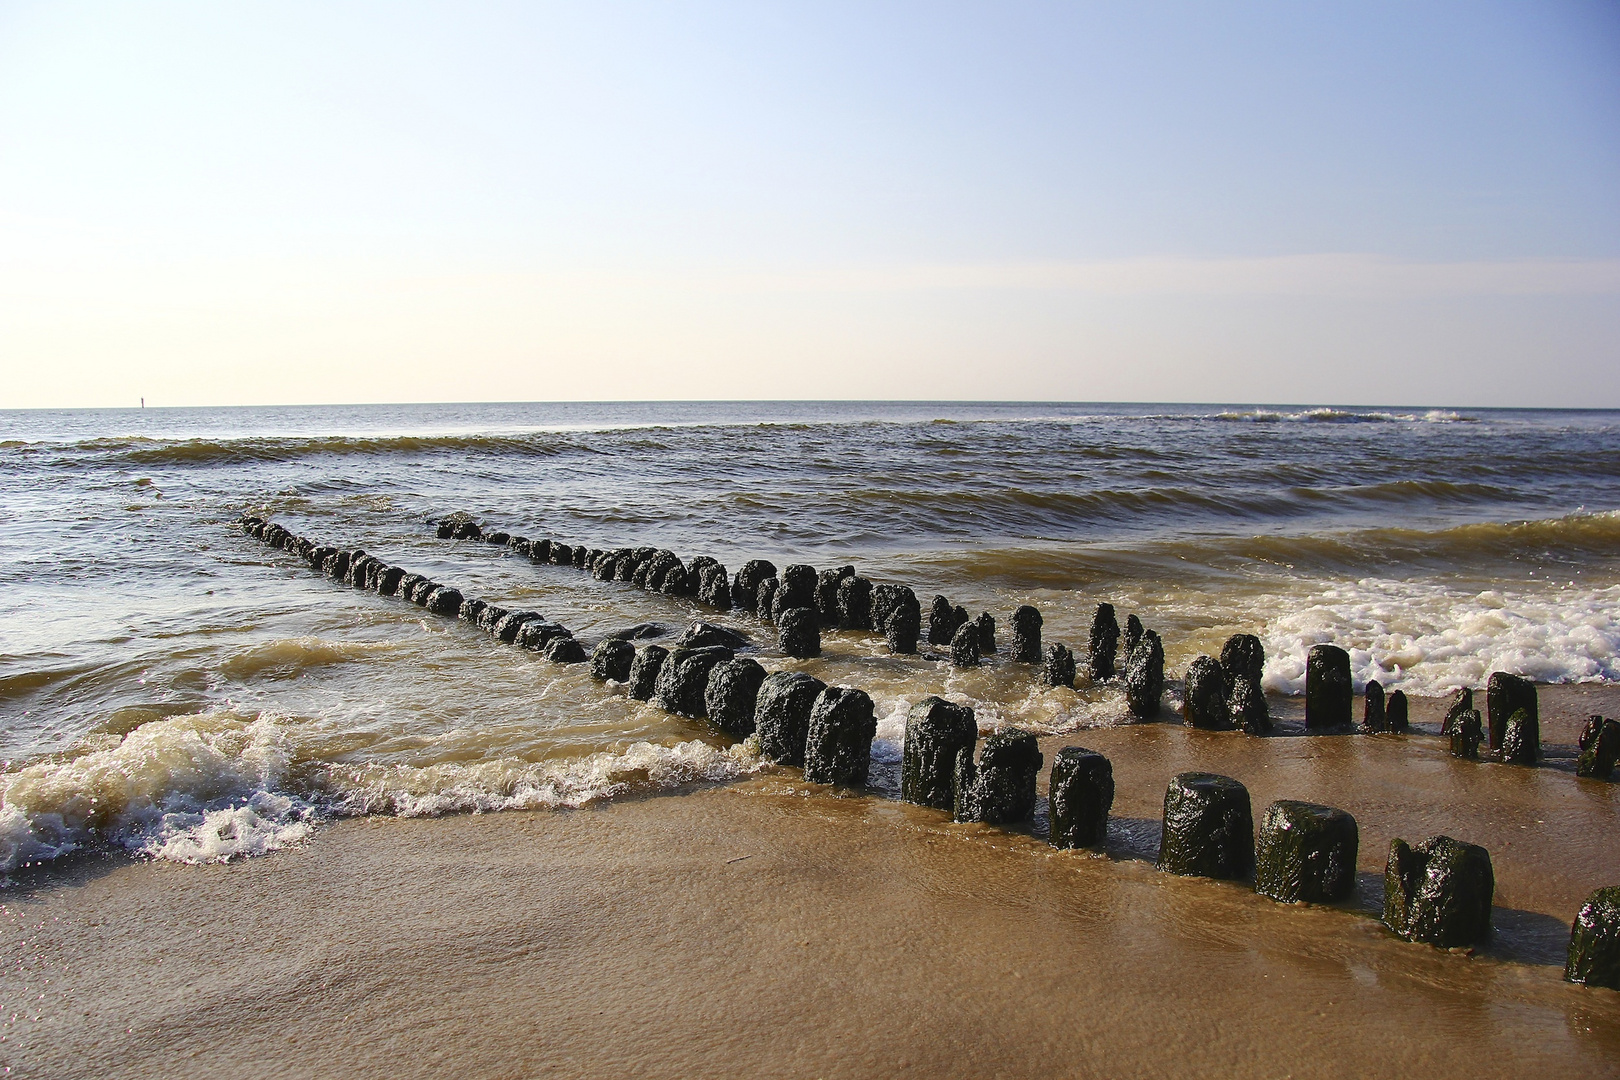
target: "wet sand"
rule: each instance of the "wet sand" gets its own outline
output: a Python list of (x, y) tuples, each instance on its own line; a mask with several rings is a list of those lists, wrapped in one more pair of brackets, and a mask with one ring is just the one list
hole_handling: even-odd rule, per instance
[[(1536, 770), (1451, 760), (1430, 735), (1248, 738), (1152, 723), (1045, 740), (1046, 753), (1080, 742), (1113, 758), (1118, 791), (1108, 856), (1053, 851), (1039, 835), (952, 824), (935, 811), (805, 785), (788, 769), (734, 785), (565, 812), (339, 821), (301, 848), (227, 865), (192, 867), (88, 857), (22, 878), (0, 902), (5, 1011), (0, 1061), (19, 1076), (688, 1076), (1434, 1076), (1620, 1076), (1620, 993), (1564, 985), (1560, 972), (1570, 917), (1591, 889), (1620, 882), (1620, 786), (1575, 779), (1572, 743), (1586, 712), (1620, 713), (1614, 687), (1542, 690), (1547, 765)], [(1361, 827), (1361, 892), (1342, 908), (1275, 905), (1241, 885), (1174, 878), (1152, 868), (1164, 782), (1190, 767), (1229, 773), (1249, 785), (1257, 812), (1276, 797), (1307, 798), (1351, 810)], [(1396, 941), (1374, 919), (1388, 839), (1443, 832), (1490, 848), (1498, 881), (1494, 940), (1471, 956)], [(1416, 702), (1413, 719), (1433, 732), (1440, 703)]]

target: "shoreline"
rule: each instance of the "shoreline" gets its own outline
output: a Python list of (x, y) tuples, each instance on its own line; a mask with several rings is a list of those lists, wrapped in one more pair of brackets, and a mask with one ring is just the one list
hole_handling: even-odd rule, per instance
[[(1564, 754), (1587, 710), (1614, 713), (1620, 686), (1539, 687), (1550, 766), (1536, 769), (1452, 760), (1435, 737), (1441, 699), (1413, 699), (1414, 736), (1244, 737), (1155, 722), (1042, 738), (1048, 766), (1057, 747), (1080, 742), (1114, 760), (1117, 790), (1108, 856), (1052, 850), (1039, 831), (952, 824), (942, 812), (806, 784), (788, 769), (737, 782), (560, 811), (336, 820), (300, 847), (234, 863), (191, 866), (90, 855), (33, 871), (1, 895), (8, 997), (34, 1007), (1, 1025), (0, 1062), (22, 1076), (223, 1075), (259, 1065), (279, 1075), (390, 1075), (446, 1065), (471, 1076), (907, 1075), (1397, 1075), (1421, 1067), (1438, 1075), (1620, 1075), (1620, 993), (1563, 984), (1562, 953), (1576, 907), (1594, 887), (1620, 882), (1620, 785), (1575, 779)], [(1239, 884), (1176, 878), (1152, 867), (1164, 781), (1190, 767), (1236, 775), (1249, 787), (1256, 815), (1274, 798), (1304, 798), (1351, 810), (1361, 827), (1358, 893), (1342, 906), (1278, 906)], [(1486, 846), (1497, 871), (1495, 934), (1474, 956), (1396, 941), (1375, 919), (1388, 840), (1440, 832)]]

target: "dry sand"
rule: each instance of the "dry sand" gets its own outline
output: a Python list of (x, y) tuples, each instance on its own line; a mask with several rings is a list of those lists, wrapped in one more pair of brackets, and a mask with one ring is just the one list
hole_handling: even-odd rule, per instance
[[(1620, 993), (1565, 985), (1560, 968), (1570, 917), (1593, 887), (1620, 883), (1620, 786), (1574, 778), (1571, 742), (1587, 711), (1618, 712), (1614, 689), (1544, 689), (1546, 766), (1534, 769), (1450, 760), (1438, 740), (1420, 735), (1250, 738), (1151, 723), (1046, 741), (1046, 750), (1081, 742), (1114, 759), (1118, 818), (1108, 857), (1052, 850), (1039, 836), (946, 822), (945, 815), (866, 795), (831, 795), (785, 771), (739, 784), (560, 813), (340, 821), (301, 848), (235, 864), (191, 867), (90, 857), (34, 873), (3, 894), (0, 1061), (18, 1076), (866, 1077), (871, 1076), (1620, 1076)], [(1347, 808), (1360, 822), (1362, 889), (1343, 908), (1276, 905), (1238, 884), (1173, 878), (1152, 868), (1164, 782), (1190, 767), (1228, 773), (1249, 785), (1257, 812), (1275, 797), (1305, 798)], [(1395, 941), (1373, 917), (1388, 839), (1443, 832), (1489, 847), (1498, 879), (1495, 940), (1472, 956)], [(1423, 702), (1414, 717), (1432, 732), (1438, 703)]]

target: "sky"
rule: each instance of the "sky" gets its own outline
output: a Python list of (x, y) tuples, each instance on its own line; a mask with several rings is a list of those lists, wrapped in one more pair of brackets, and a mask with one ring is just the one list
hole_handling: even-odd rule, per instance
[(675, 3), (0, 2), (0, 408), (426, 401), (847, 398), (1620, 407), (1620, 0), (1261, 3)]

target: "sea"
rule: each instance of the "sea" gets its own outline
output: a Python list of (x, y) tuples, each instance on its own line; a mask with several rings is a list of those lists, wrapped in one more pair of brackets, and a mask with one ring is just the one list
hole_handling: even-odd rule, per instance
[(973, 705), (982, 725), (1061, 733), (1130, 722), (1118, 681), (1051, 690), (1003, 649), (979, 668), (955, 669), (935, 650), (891, 656), (879, 634), (827, 630), (816, 660), (783, 656), (767, 622), (524, 558), (499, 545), (437, 538), (436, 520), (463, 511), (493, 530), (602, 548), (652, 546), (716, 558), (733, 572), (749, 559), (855, 568), (875, 581), (901, 584), (995, 618), (1003, 641), (1019, 604), (1042, 611), (1044, 638), (1083, 652), (1098, 603), (1135, 615), (1164, 638), (1171, 717), (1187, 665), (1240, 631), (1262, 638), (1268, 695), (1301, 695), (1307, 649), (1327, 641), (1348, 649), (1358, 690), (1370, 679), (1413, 696), (1441, 695), (1505, 670), (1550, 683), (1620, 680), (1620, 411), (886, 402), (467, 404), (0, 412), (0, 874), (97, 848), (194, 863), (258, 854), (307, 839), (334, 817), (562, 808), (737, 778), (767, 767), (751, 744), (626, 696), (625, 689), (399, 600), (337, 584), (235, 527), (250, 512), (319, 542), (364, 551), (506, 608), (541, 610), (588, 646), (613, 631), (648, 621), (677, 632), (699, 618), (743, 632), (768, 669), (796, 668), (870, 693), (879, 717), (875, 776), (897, 762), (905, 709), (930, 692)]

